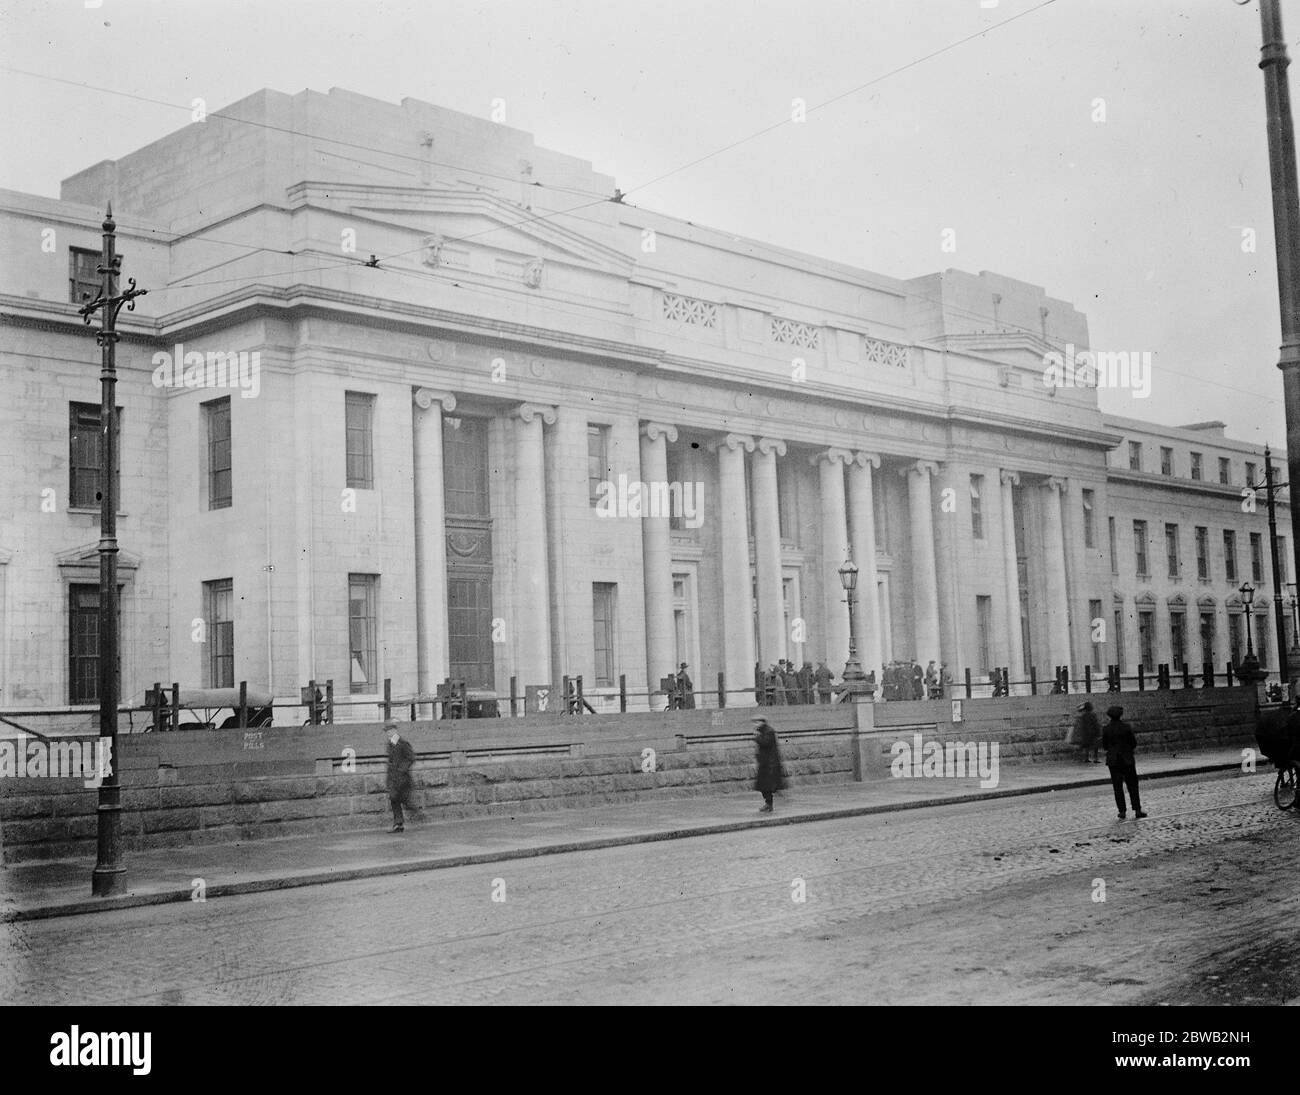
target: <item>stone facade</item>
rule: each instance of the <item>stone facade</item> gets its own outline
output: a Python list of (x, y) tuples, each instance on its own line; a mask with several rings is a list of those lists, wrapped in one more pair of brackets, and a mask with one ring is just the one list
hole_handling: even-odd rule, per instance
[[(343, 717), (370, 718), (383, 678), (400, 698), (427, 694), (453, 670), (501, 693), (581, 674), (595, 706), (608, 708), (621, 675), (636, 707), (683, 660), (708, 703), (721, 672), (733, 691), (753, 686), (753, 666), (786, 657), (843, 667), (849, 626), (837, 572), (850, 549), (858, 566), (857, 645), (868, 668), (895, 657), (943, 661), (982, 680), (989, 665), (1104, 665), (1118, 656), (1114, 637), (1095, 645), (1093, 603), (1120, 610), (1127, 666), (1136, 660), (1139, 597), (1156, 599), (1152, 659), (1171, 661), (1167, 601), (1213, 597), (1225, 640), (1233, 607), (1220, 558), (1208, 584), (1140, 578), (1132, 569), (1132, 520), (1181, 524), (1185, 554), (1200, 524), (1221, 556), (1225, 528), (1237, 530), (1240, 569), (1250, 578), (1250, 532), (1266, 533), (1263, 515), (1239, 510), (1243, 463), (1263, 456), (1204, 427), (1170, 430), (1100, 414), (1094, 388), (1044, 386), (1046, 355), (1089, 343), (1085, 318), (1070, 305), (1009, 277), (951, 270), (905, 281), (817, 259), (608, 200), (614, 181), (512, 129), (408, 99), (396, 106), (339, 91), (258, 94), (129, 155), (66, 179), (60, 200), (0, 193), (0, 238), (14, 259), (0, 273), (0, 462), (0, 705), (13, 710), (74, 706), (72, 591), (94, 580), (97, 513), (70, 505), (70, 403), (98, 403), (98, 350), (69, 300), (70, 249), (97, 250), (105, 202), (114, 208), (124, 273), (150, 292), (121, 317), (123, 699), (137, 703), (153, 681), (215, 682), (212, 583), (229, 583), (229, 674), (295, 701), (307, 679), (334, 679)], [(158, 355), (248, 354), (258, 367), (255, 385), (157, 384)], [(1149, 450), (1202, 451), (1206, 480), (1127, 471), (1125, 440), (1140, 435)], [(229, 398), (230, 505), (213, 507), (215, 449), (211, 403)], [(699, 510), (638, 514), (625, 484), (688, 486)], [(592, 502), (597, 480), (614, 487), (609, 511)], [(1220, 454), (1232, 461), (1232, 489), (1216, 486)], [(1112, 516), (1120, 539), (1113, 574), (1107, 544)]]

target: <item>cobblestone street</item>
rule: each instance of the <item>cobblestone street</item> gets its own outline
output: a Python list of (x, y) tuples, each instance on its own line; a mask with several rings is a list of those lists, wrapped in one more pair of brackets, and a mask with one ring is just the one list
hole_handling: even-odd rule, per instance
[(1108, 789), (1092, 789), (791, 826), (190, 903), (1, 925), (0, 998), (7, 1003), (759, 1003), (1280, 1003), (1300, 997), (1300, 950), (1293, 928), (1300, 907), (1293, 876), (1299, 818), (1273, 807), (1271, 772), (1249, 776), (1165, 780), (1142, 788), (1147, 820), (1116, 822)]

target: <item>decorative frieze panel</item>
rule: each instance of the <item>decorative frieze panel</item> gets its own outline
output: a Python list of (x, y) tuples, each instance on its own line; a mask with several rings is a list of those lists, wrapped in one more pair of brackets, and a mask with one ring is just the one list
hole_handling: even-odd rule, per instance
[(662, 295), (662, 314), (664, 319), (688, 325), (714, 329), (718, 328), (718, 305), (705, 301), (664, 291)]
[(908, 347), (903, 345), (867, 337), (864, 341), (865, 347), (865, 359), (868, 364), (883, 365), (901, 368), (907, 368), (911, 362)]
[(814, 350), (820, 349), (820, 329), (815, 326), (797, 321), (773, 316), (771, 320), (771, 337), (774, 342)]

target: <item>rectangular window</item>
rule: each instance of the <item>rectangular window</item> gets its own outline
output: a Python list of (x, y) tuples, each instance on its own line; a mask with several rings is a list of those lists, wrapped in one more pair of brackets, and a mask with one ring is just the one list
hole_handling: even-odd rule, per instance
[(1219, 479), (1220, 484), (1229, 485), (1231, 481), (1230, 462), (1229, 458), (1218, 457)]
[(674, 669), (683, 662), (692, 667), (696, 660), (693, 653), (696, 615), (693, 574), (680, 572), (673, 575), (673, 609), (675, 652), (675, 660), (672, 667), (664, 667)]
[(1149, 577), (1147, 539), (1147, 522), (1143, 520), (1134, 520), (1133, 527), (1136, 573), (1140, 577)]
[(69, 248), (70, 263), (69, 268), (70, 293), (69, 301), (82, 306), (98, 297), (102, 289), (103, 277), (98, 271), (101, 255), (100, 251), (77, 248)]
[(69, 699), (72, 704), (94, 703), (99, 700), (99, 591), (97, 585), (71, 585), (69, 589)]
[(873, 478), (873, 507), (874, 511), (877, 551), (886, 555), (891, 555), (889, 507), (883, 475), (878, 477), (874, 469), (869, 467), (867, 471)]
[(1130, 470), (1138, 471), (1142, 471), (1142, 446), (1141, 442), (1133, 441), (1129, 441), (1128, 448), (1129, 466)]
[(592, 507), (596, 506), (608, 489), (607, 485), (610, 480), (608, 453), (608, 443), (609, 427), (602, 425), (589, 425), (587, 429), (588, 451), (589, 500)]
[(1094, 491), (1085, 488), (1082, 492), (1083, 528), (1085, 548), (1095, 548), (1095, 528), (1094, 505), (1095, 498)]
[[(673, 445), (666, 442), (665, 459), (666, 472), (669, 484), (685, 482), (684, 461)], [(682, 531), (685, 527), (685, 518), (680, 506), (672, 505), (669, 520), (669, 526), (671, 531)]]
[(1202, 664), (1214, 664), (1216, 655), (1215, 651), (1216, 635), (1215, 616), (1213, 612), (1201, 612), (1200, 617), (1200, 625)]
[(486, 419), (466, 418), (444, 418), (444, 496), (447, 516), (486, 518), (490, 516), (488, 477), (488, 429)]
[[(1098, 624), (1104, 627), (1105, 621), (1102, 615), (1102, 600), (1090, 600), (1088, 605), (1089, 615), (1089, 629), (1093, 636), (1097, 635)], [(1092, 664), (1094, 668), (1101, 668), (1104, 664), (1103, 659), (1105, 642), (1095, 641), (1092, 644)]]
[(976, 539), (984, 539), (984, 530), (982, 510), (982, 495), (984, 480), (984, 476), (971, 474), (970, 479), (971, 515), (972, 536)]
[(1208, 541), (1208, 527), (1196, 526), (1195, 531), (1195, 537), (1197, 572), (1198, 579), (1206, 580), (1210, 578), (1209, 550)]
[(231, 439), (231, 403), (230, 396), (202, 404), (204, 416), (208, 461), (208, 509), (229, 508), (232, 504)]
[(1228, 617), (1229, 629), (1230, 659), (1234, 667), (1240, 665), (1243, 656), (1244, 646), (1244, 617), (1243, 613), (1230, 612)]
[(1182, 672), (1186, 659), (1186, 618), (1184, 613), (1180, 611), (1170, 611), (1170, 632), (1171, 672)]
[(1225, 577), (1228, 582), (1235, 582), (1237, 578), (1236, 536), (1233, 530), (1224, 530), (1223, 539), (1225, 559)]
[(1262, 611), (1254, 615), (1256, 630), (1254, 649), (1260, 668), (1268, 669), (1269, 644), (1269, 617), (1267, 611)]
[(1256, 480), (1257, 474), (1257, 465), (1253, 462), (1247, 461), (1245, 464), (1245, 474), (1246, 486), (1257, 486)]
[(1191, 479), (1198, 481), (1203, 480), (1203, 454), (1198, 452), (1191, 452)]
[(1116, 521), (1114, 517), (1108, 517), (1108, 532), (1111, 572), (1115, 575), (1119, 574), (1117, 547), (1117, 540)]
[(1168, 568), (1168, 577), (1178, 579), (1180, 571), (1180, 559), (1179, 526), (1175, 524), (1165, 524), (1166, 551)]
[(612, 583), (593, 583), (593, 629), (595, 686), (605, 688), (612, 687), (617, 683), (616, 654), (616, 609), (617, 585)]
[[(101, 427), (101, 407), (97, 404), (69, 403), (70, 471), (69, 508), (99, 508), (101, 504), (100, 494), (103, 468), (103, 433)], [(117, 409), (120, 452), (120, 433), (122, 425), (122, 408)], [(116, 469), (120, 504), (120, 467)]]
[(346, 484), (349, 489), (374, 489), (373, 449), (373, 420), (375, 401), (374, 394), (345, 392), (345, 438)]
[(1286, 538), (1278, 535), (1275, 539), (1275, 544), (1278, 560), (1278, 571), (1280, 584), (1284, 586), (1290, 581), (1288, 571), (1288, 558), (1286, 550)]
[(1162, 446), (1160, 449), (1161, 465), (1161, 474), (1167, 476), (1172, 476), (1173, 472), (1173, 452), (1172, 448)]
[(1150, 611), (1139, 611), (1138, 616), (1138, 624), (1141, 664), (1148, 672), (1154, 669), (1154, 613)]
[(1116, 653), (1116, 663), (1123, 668), (1125, 657), (1125, 652), (1123, 622), (1123, 612), (1121, 608), (1115, 608), (1113, 614), (1113, 631)]
[(1250, 548), (1252, 581), (1258, 585), (1264, 583), (1262, 540), (1262, 534), (1253, 531), (1250, 535)]
[(977, 595), (976, 600), (980, 666), (981, 677), (986, 676), (992, 667), (992, 632), (993, 628), (992, 605), (992, 597), (985, 595)]
[(206, 686), (212, 688), (233, 687), (235, 683), (233, 642), (234, 634), (233, 607), (233, 578), (203, 582), (204, 611), (207, 624), (206, 633), (208, 648), (206, 671)]
[(348, 574), (349, 615), (350, 693), (375, 693), (379, 691), (380, 680), (377, 662), (377, 590), (378, 576), (371, 574)]
[(796, 478), (794, 472), (793, 461), (776, 458), (778, 489), (778, 501), (779, 535), (782, 540), (793, 543), (798, 541), (796, 490)]

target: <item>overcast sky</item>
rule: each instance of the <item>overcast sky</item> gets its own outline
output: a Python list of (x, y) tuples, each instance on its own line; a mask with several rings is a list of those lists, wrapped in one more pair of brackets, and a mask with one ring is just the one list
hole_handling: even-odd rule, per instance
[[(187, 123), (193, 97), (216, 110), (265, 86), (286, 92), (340, 87), (394, 102), (409, 96), (488, 118), (494, 99), (505, 99), (506, 122), (612, 176), (635, 204), (893, 276), (909, 277), (949, 267), (995, 271), (1039, 285), (1087, 313), (1094, 349), (1151, 351), (1156, 368), (1150, 398), (1103, 392), (1105, 410), (1171, 424), (1222, 418), (1231, 437), (1281, 445), (1285, 438), (1277, 357), (1280, 338), (1257, 5), (1221, 0), (942, 0), (498, 0), (484, 4), (366, 0), (102, 0), (0, 1), (0, 186), (57, 197), (61, 179), (90, 164), (125, 154)], [(1294, 90), (1300, 65), (1300, 1), (1282, 0)], [(788, 122), (795, 97), (808, 103), (806, 123)], [(941, 250), (946, 228), (955, 232), (956, 251)], [(1242, 248), (1245, 228), (1256, 232), (1254, 253)], [(774, 124), (773, 130), (726, 151), (719, 151)]]

